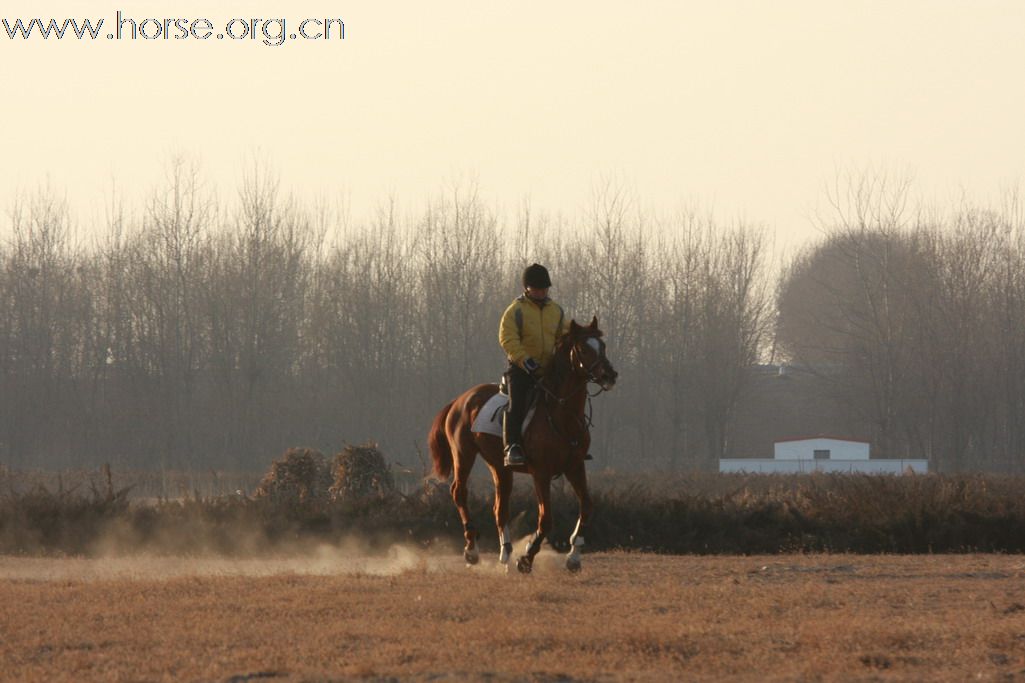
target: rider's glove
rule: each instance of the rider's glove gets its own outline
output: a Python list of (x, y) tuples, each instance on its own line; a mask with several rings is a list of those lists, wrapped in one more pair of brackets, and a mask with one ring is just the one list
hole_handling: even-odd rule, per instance
[(523, 366), (526, 371), (531, 375), (535, 376), (540, 372), (541, 368), (540, 364), (534, 359), (528, 356), (523, 362)]

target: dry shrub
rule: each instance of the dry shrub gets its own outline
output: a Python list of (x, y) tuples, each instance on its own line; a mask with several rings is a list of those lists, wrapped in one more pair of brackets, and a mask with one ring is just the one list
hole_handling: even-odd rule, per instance
[(361, 446), (348, 446), (335, 456), (332, 466), (334, 481), (330, 488), (331, 500), (349, 501), (370, 498), (387, 498), (395, 492), (394, 480), (390, 468), (376, 443), (369, 441)]
[[(590, 550), (619, 548), (674, 553), (768, 553), (804, 551), (915, 553), (946, 552), (1025, 552), (1025, 476), (933, 475), (898, 477), (879, 475), (656, 475), (627, 477), (608, 474), (592, 478), (596, 508), (587, 539)], [(445, 539), (461, 540), (461, 526), (445, 484), (429, 481), (420, 495), (402, 495), (395, 490), (391, 471), (374, 443), (347, 448), (329, 463), (314, 449), (292, 449), (271, 466), (253, 499), (237, 495), (128, 504), (127, 489), (116, 490), (108, 469), (104, 480), (93, 476), (68, 487), (10, 483), (0, 487), (0, 552), (87, 552), (115, 526), (120, 549), (136, 547), (179, 553), (204, 549), (236, 555), (302, 539), (329, 541), (355, 533), (390, 543), (397, 538), (426, 545)], [(553, 491), (554, 543), (563, 543), (575, 525), (579, 505), (568, 485), (556, 484)], [(468, 509), (485, 545), (496, 543), (490, 486), (481, 482), (471, 489)], [(511, 526), (515, 534), (527, 534), (536, 526), (537, 508), (531, 488), (523, 480), (514, 490)]]
[(62, 482), (56, 491), (37, 483), (22, 488), (7, 468), (0, 469), (4, 490), (0, 491), (0, 553), (43, 553), (55, 551), (73, 553), (85, 552), (98, 537), (107, 523), (127, 515), (129, 508), (128, 494), (131, 487), (115, 489), (109, 465), (105, 465), (101, 470), (103, 483), (98, 484), (92, 475), (88, 478), (89, 494), (79, 491), (81, 482), (67, 489)]
[(290, 448), (281, 458), (273, 463), (269, 472), (264, 476), (255, 492), (255, 497), (269, 500), (277, 504), (292, 505), (322, 504), (328, 500), (328, 492), (331, 487), (331, 478), (325, 456), (315, 449), (303, 448)]

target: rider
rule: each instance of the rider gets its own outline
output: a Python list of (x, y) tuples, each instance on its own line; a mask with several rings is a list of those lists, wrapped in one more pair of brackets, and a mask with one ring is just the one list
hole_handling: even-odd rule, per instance
[(548, 297), (551, 282), (547, 268), (535, 262), (524, 270), (522, 278), (524, 293), (513, 301), (504, 312), (500, 322), (499, 341), (509, 360), (509, 368), (506, 374), (509, 396), (509, 407), (504, 417), (503, 432), (506, 467), (521, 466), (527, 462), (522, 446), (522, 425), (527, 407), (527, 395), (533, 383), (542, 377), (552, 358), (555, 344), (558, 338), (568, 331), (569, 325), (562, 308)]

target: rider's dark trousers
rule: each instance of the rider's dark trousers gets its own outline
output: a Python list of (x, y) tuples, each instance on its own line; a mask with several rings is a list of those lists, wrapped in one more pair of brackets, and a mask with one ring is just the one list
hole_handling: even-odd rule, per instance
[(509, 368), (506, 373), (508, 389), (510, 398), (509, 407), (503, 426), (505, 445), (516, 444), (522, 445), (522, 436), (521, 432), (523, 420), (525, 416), (530, 391), (533, 386), (534, 382), (530, 375), (517, 365), (510, 364)]

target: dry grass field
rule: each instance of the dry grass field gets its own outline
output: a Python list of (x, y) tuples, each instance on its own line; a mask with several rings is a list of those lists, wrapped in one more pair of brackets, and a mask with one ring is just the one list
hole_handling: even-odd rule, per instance
[(800, 680), (1013, 680), (1025, 678), (1025, 560), (1007, 555), (867, 556), (862, 555), (668, 556), (622, 553), (588, 555), (581, 575), (567, 575), (546, 549), (531, 576), (505, 575), (490, 558), (470, 570), (456, 557), (395, 548), (386, 556), (358, 559), (336, 548), (306, 556), (261, 560), (156, 558), (62, 559), (0, 557), (0, 678), (6, 680), (77, 681), (199, 680), (204, 681), (461, 680)]

